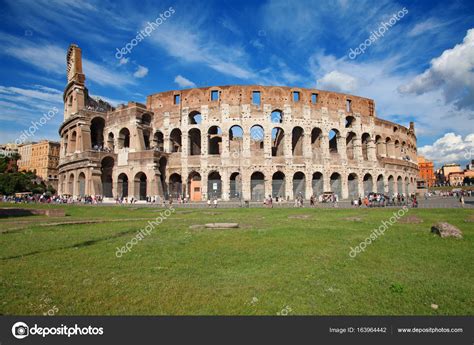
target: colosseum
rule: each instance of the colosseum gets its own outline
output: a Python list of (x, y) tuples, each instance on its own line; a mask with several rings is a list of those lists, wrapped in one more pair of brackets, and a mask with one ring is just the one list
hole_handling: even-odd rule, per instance
[(392, 195), (396, 193), (409, 194), (415, 192), (418, 169), (416, 162), (416, 140), (414, 124), (410, 123), (409, 128), (376, 117), (374, 100), (346, 94), (310, 89), (274, 86), (246, 85), (219, 86), (162, 92), (148, 96), (145, 104), (133, 102), (113, 108), (106, 102), (89, 96), (82, 68), (81, 48), (72, 44), (67, 51), (67, 85), (64, 92), (64, 120), (59, 130), (61, 138), (61, 152), (59, 168), (59, 193), (76, 196), (101, 195), (105, 198), (133, 197), (139, 201), (148, 198), (186, 198), (192, 202), (211, 199), (260, 201), (269, 195), (290, 199), (300, 196), (307, 199), (312, 195), (318, 196), (325, 192), (333, 192), (342, 199), (355, 198), (374, 192)]

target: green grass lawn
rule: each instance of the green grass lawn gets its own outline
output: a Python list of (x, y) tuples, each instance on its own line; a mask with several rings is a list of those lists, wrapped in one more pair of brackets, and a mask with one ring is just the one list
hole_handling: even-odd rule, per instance
[[(159, 215), (160, 208), (60, 206), (41, 206), (66, 208), (67, 217), (53, 219), (41, 216), (0, 218), (0, 315), (19, 314), (102, 315), (275, 315), (288, 312), (293, 315), (474, 315), (474, 211), (463, 209), (411, 209), (406, 216), (416, 216), (424, 221), (417, 224), (396, 223), (355, 258), (349, 258), (350, 247), (356, 246), (396, 210), (386, 209), (179, 209), (121, 258), (115, 257), (116, 249), (123, 246), (151, 220)], [(437, 221), (447, 221), (463, 230), (464, 240), (442, 239), (430, 233), (430, 226)], [(239, 222), (241, 228), (227, 230), (189, 229), (190, 225), (208, 222)], [(47, 226), (48, 222), (67, 221), (100, 219), (101, 223)], [(307, 215), (309, 218), (292, 218), (297, 215)]]

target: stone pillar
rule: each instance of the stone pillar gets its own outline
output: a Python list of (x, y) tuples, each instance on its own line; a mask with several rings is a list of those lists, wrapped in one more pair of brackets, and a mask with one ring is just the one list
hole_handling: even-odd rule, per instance
[(166, 153), (170, 153), (170, 147), (171, 145), (170, 136), (166, 131), (166, 135), (164, 132), (163, 135), (163, 151)]
[(250, 128), (245, 128), (243, 127), (244, 134), (243, 135), (243, 157), (247, 157), (246, 158), (250, 157), (250, 139), (251, 141), (250, 134)]
[(303, 154), (304, 158), (309, 159), (313, 158), (312, 157), (311, 138), (311, 131), (306, 129), (304, 129), (303, 138)]
[(363, 155), (362, 150), (361, 139), (357, 136), (353, 138), (353, 152), (354, 160), (357, 162), (363, 160)]
[(391, 158), (395, 158), (395, 148), (394, 143), (395, 142), (391, 141), (390, 142), (386, 144), (386, 152), (387, 156)]
[(285, 175), (285, 198), (288, 198), (288, 196), (290, 200), (294, 200), (293, 189), (293, 174), (289, 175)]
[(368, 143), (368, 148), (367, 146), (368, 154), (368, 160), (371, 161), (375, 162), (377, 160), (376, 153), (376, 148), (375, 144), (373, 140), (370, 140)]
[(326, 133), (322, 133), (321, 136), (321, 145), (320, 150), (321, 156), (323, 159), (327, 159), (330, 157), (329, 146), (329, 137)]
[(181, 143), (181, 157), (185, 159), (189, 156), (189, 144), (188, 131), (186, 130), (182, 130)]
[(341, 135), (338, 135), (337, 140), (337, 144), (338, 152), (340, 159), (340, 160), (344, 165), (344, 162), (347, 162), (347, 155), (346, 138)]
[(201, 171), (201, 187), (202, 199), (203, 201), (207, 201), (208, 197), (207, 195), (208, 191), (208, 174), (207, 170), (206, 172)]
[(208, 154), (208, 139), (207, 126), (201, 126), (200, 133), (201, 131), (201, 156), (207, 156)]
[(363, 183), (364, 175), (360, 176), (360, 174), (358, 174), (358, 193), (357, 197), (361, 196), (359, 197), (363, 198), (365, 196), (364, 185), (364, 181)]
[(386, 148), (386, 144), (380, 138), (380, 141), (375, 145), (377, 145), (377, 149), (379, 152), (379, 156), (382, 157), (386, 157), (387, 153)]
[(272, 178), (271, 174), (269, 177), (266, 173), (265, 175), (264, 186), (265, 191), (264, 198), (265, 199), (270, 195), (272, 194)]
[(242, 196), (243, 200), (251, 200), (251, 196), (250, 183), (251, 183), (250, 178), (250, 173), (246, 170), (244, 170), (241, 172), (242, 176)]
[(230, 199), (230, 177), (226, 168), (224, 171), (221, 171), (222, 187), (222, 200), (227, 201)]
[(269, 131), (268, 127), (264, 129), (265, 133), (264, 134), (264, 158), (267, 159), (271, 159), (272, 155), (271, 148), (272, 146), (271, 129)]
[(341, 189), (342, 199), (348, 199), (349, 195), (348, 188), (348, 178), (347, 174), (340, 173), (341, 175)]
[(222, 131), (222, 135), (221, 150), (221, 156), (225, 158), (228, 158), (229, 156), (229, 140), (228, 129), (226, 132)]
[(309, 174), (305, 174), (305, 197), (306, 199), (310, 199), (311, 195), (313, 194), (312, 187), (312, 175), (310, 172)]

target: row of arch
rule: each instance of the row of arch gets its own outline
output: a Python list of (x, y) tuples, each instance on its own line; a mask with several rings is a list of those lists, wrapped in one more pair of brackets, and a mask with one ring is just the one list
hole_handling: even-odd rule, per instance
[[(160, 178), (155, 183), (159, 184), (158, 189), (150, 190), (149, 178), (145, 172), (140, 171), (131, 176), (126, 173), (120, 173), (114, 182), (113, 175), (114, 158), (107, 157), (102, 160), (101, 175), (101, 194), (105, 197), (127, 197), (132, 196), (142, 200), (158, 191), (160, 195), (166, 198), (170, 197), (174, 198), (186, 196), (192, 201), (200, 201), (203, 197), (200, 172), (194, 171), (190, 172), (185, 182), (179, 173), (173, 173), (167, 179), (164, 171), (165, 166), (159, 167), (162, 172)], [(318, 196), (325, 192), (325, 186), (329, 185), (330, 191), (343, 198), (343, 179), (341, 174), (337, 172), (325, 176), (320, 172), (315, 172), (309, 176), (300, 170), (288, 176), (282, 171), (276, 171), (270, 176), (266, 176), (262, 171), (255, 171), (250, 176), (249, 184), (250, 190), (250, 199), (256, 201), (262, 200), (268, 195), (285, 198), (290, 196), (286, 187), (287, 181), (291, 178), (291, 189), (293, 198), (299, 197), (308, 198), (312, 195)], [(349, 198), (354, 199), (374, 192), (392, 195), (396, 193), (409, 195), (414, 184), (413, 178), (389, 175), (386, 181), (383, 174), (375, 176), (369, 173), (363, 174), (361, 190), (357, 173), (349, 173), (346, 180)], [(223, 181), (220, 173), (214, 170), (207, 174), (207, 198), (222, 198), (224, 193), (228, 193), (228, 199), (239, 199), (243, 197), (242, 191), (243, 183), (242, 174), (238, 172), (231, 172), (227, 186), (223, 189)], [(63, 180), (63, 191), (67, 194), (86, 195), (86, 175), (81, 171), (79, 174), (70, 173), (67, 178)], [(311, 190), (308, 192), (306, 179), (311, 175)], [(265, 190), (270, 185), (265, 183), (269, 177), (271, 190)], [(325, 178), (330, 180), (325, 185)]]
[[(368, 146), (371, 141), (375, 142), (377, 156), (405, 157), (416, 153), (416, 147), (407, 142), (378, 135), (373, 139), (369, 133), (365, 132), (359, 137), (353, 129), (356, 121), (354, 117), (348, 116), (346, 120), (347, 136), (343, 137), (338, 129), (334, 128), (327, 133), (329, 150), (330, 154), (338, 154), (345, 138), (346, 153), (349, 160), (354, 158), (354, 146), (362, 145), (362, 158), (368, 161)], [(142, 117), (141, 123), (145, 125), (143, 132), (144, 150), (153, 149), (165, 152), (182, 152), (182, 133), (179, 128), (175, 128), (170, 132), (169, 141), (165, 144), (165, 137), (162, 131), (157, 130), (153, 133), (151, 127), (151, 114), (145, 113)], [(125, 126), (119, 132), (117, 138), (111, 131), (104, 139), (105, 121), (103, 117), (94, 117), (91, 122), (90, 128), (91, 148), (106, 148), (114, 152), (116, 144), (119, 149), (131, 147), (131, 131)], [(284, 143), (285, 136), (291, 134), (291, 154), (295, 156), (303, 156), (303, 139), (305, 132), (301, 126), (295, 126), (289, 134), (280, 126), (273, 126), (271, 134), (271, 150), (272, 156), (280, 156), (285, 155)], [(208, 128), (207, 135), (207, 154), (221, 154), (223, 149), (223, 132), (219, 126), (213, 125)], [(188, 155), (200, 155), (202, 146), (201, 128), (194, 127), (188, 130)], [(228, 132), (228, 146), (230, 151), (242, 150), (244, 131), (240, 125), (233, 125)], [(256, 124), (250, 128), (249, 133), (253, 143), (252, 150), (264, 150), (265, 129), (260, 125)], [(64, 154), (72, 153), (78, 150), (78, 135), (75, 129), (64, 136)], [(322, 141), (325, 137), (321, 128), (315, 127), (311, 131), (311, 148), (313, 152), (321, 148)], [(280, 110), (276, 110), (271, 113), (270, 119), (272, 123), (283, 123), (283, 114)], [(189, 116), (189, 124), (201, 124), (201, 113), (192, 111)]]

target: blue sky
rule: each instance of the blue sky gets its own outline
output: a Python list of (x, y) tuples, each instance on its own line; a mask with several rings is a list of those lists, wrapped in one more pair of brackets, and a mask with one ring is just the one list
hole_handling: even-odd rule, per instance
[[(9, 0), (0, 2), (0, 74), (0, 142), (13, 141), (36, 120), (55, 106), (61, 111), (36, 132), (33, 140), (58, 139), (57, 130), (62, 120), (62, 93), (66, 80), (65, 54), (70, 42), (82, 47), (87, 86), (91, 94), (108, 100), (115, 105), (131, 100), (145, 102), (147, 95), (162, 91), (198, 86), (237, 84), (287, 85), (340, 91), (375, 99), (377, 116), (406, 125), (413, 120), (416, 124), (419, 151), (439, 164), (452, 161), (465, 162), (474, 152), (474, 3), (470, 1), (352, 1), (348, 0), (316, 1), (275, 0), (271, 1), (78, 1)], [(173, 13), (120, 60), (115, 53), (136, 37), (138, 32), (171, 8)], [(349, 58), (349, 51), (358, 47), (394, 15), (404, 9), (405, 13), (379, 37), (354, 59)]]

